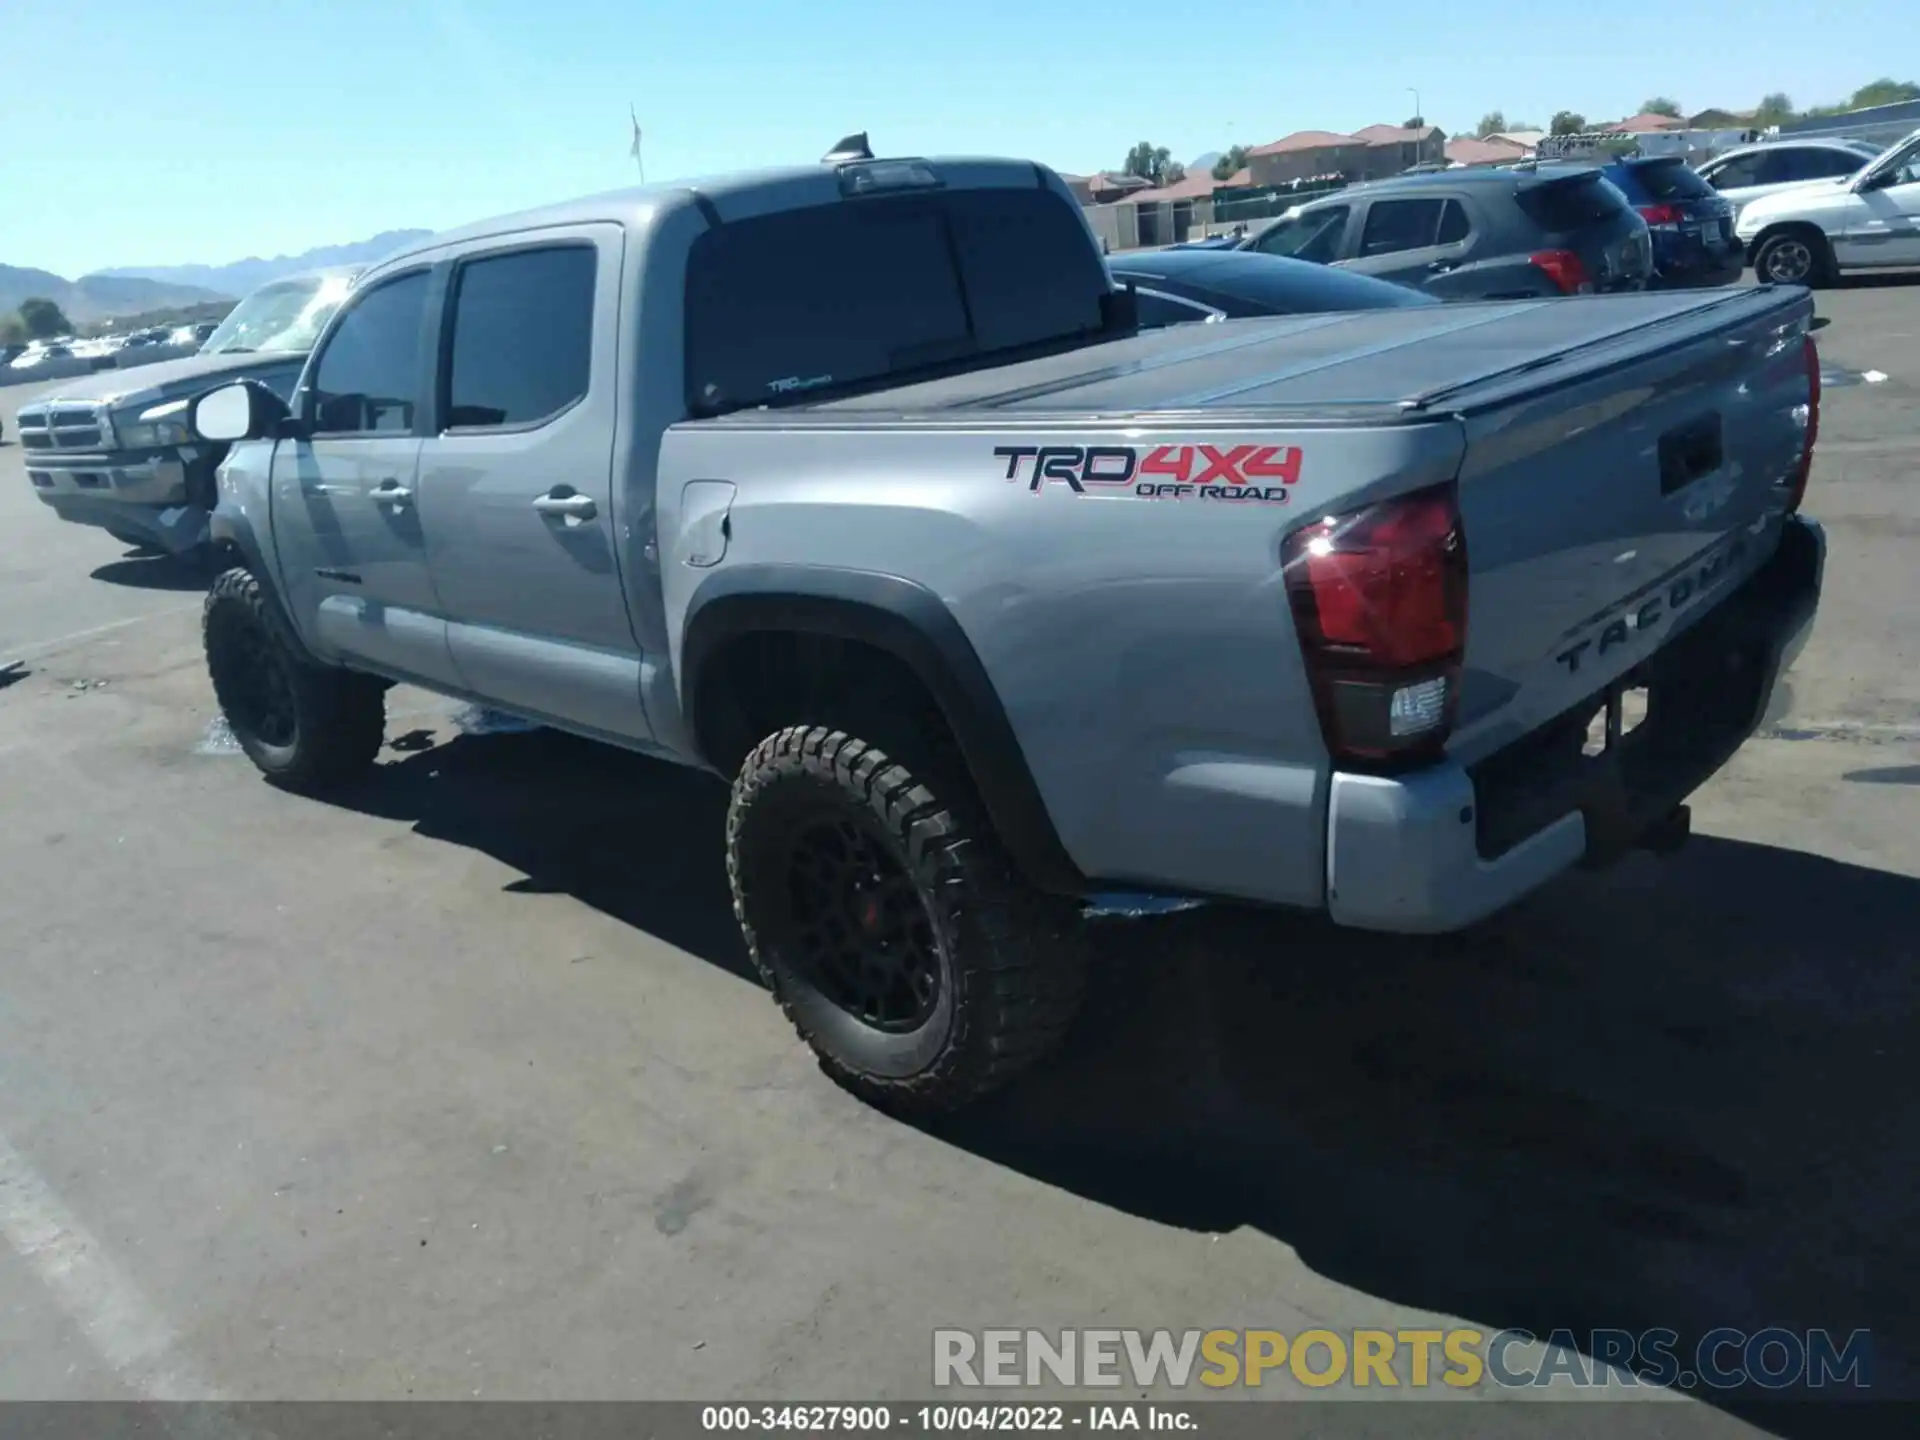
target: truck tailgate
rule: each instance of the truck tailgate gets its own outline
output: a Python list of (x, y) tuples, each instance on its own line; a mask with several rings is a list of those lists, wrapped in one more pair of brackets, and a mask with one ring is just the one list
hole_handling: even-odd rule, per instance
[(1497, 749), (1604, 690), (1698, 620), (1766, 560), (1778, 542), (1788, 489), (1805, 448), (1809, 381), (1805, 332), (1812, 305), (1805, 292), (1721, 292), (1645, 327), (1445, 387), (1420, 399), (1417, 410), (1453, 410), (1467, 433), (1458, 491), (1471, 574), (1467, 646), (1458, 717), (1449, 752), (1466, 762)]

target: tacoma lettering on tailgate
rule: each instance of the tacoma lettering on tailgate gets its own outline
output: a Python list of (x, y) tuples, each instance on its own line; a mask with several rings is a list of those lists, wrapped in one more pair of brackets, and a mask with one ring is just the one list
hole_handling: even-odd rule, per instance
[(1738, 535), (1657, 587), (1654, 591), (1629, 602), (1623, 611), (1590, 623), (1591, 633), (1554, 657), (1570, 673), (1577, 673), (1586, 654), (1604, 655), (1624, 644), (1638, 640), (1718, 587), (1746, 552), (1745, 536)]
[(992, 453), (1006, 462), (1004, 479), (1027, 482), (1033, 494), (1049, 483), (1065, 484), (1075, 495), (1126, 493), (1149, 499), (1287, 503), (1288, 488), (1299, 481), (1302, 457), (1300, 448), (1268, 445), (1217, 446), (1198, 444), (1143, 448), (1126, 446), (998, 446)]

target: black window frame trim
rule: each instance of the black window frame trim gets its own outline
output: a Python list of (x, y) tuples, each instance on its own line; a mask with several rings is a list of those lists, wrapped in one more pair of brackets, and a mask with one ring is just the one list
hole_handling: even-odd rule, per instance
[[(428, 438), (527, 434), (547, 427), (586, 403), (591, 396), (596, 375), (591, 348), (599, 313), (601, 253), (597, 239), (578, 235), (559, 238), (527, 236), (498, 247), (462, 253), (443, 262), (446, 273), (438, 298), (433, 350), (433, 373)], [(451, 412), (452, 349), (461, 274), (471, 264), (527, 253), (571, 248), (588, 250), (595, 258), (590, 316), (587, 388), (579, 396), (545, 415), (532, 420), (481, 426), (448, 426), (442, 422)]]
[[(432, 398), (433, 337), (444, 289), (444, 264), (426, 262), (411, 264), (376, 278), (371, 285), (357, 285), (326, 325), (296, 385), (294, 410), (308, 442), (323, 440), (335, 443), (363, 441), (391, 441), (397, 438), (425, 438), (431, 432), (424, 427), (434, 418), (427, 413)], [(331, 431), (314, 429), (316, 385), (327, 354), (346, 318), (368, 298), (391, 285), (418, 276), (425, 277), (427, 288), (422, 304), (421, 325), (413, 395), (414, 423), (405, 430)]]

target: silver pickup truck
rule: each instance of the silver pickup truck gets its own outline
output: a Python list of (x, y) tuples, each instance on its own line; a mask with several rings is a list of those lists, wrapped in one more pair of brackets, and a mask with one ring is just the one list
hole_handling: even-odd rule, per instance
[(49, 390), (18, 411), (17, 422), (29, 480), (38, 498), (63, 520), (100, 527), (122, 543), (186, 556), (205, 546), (214, 498), (214, 474), (225, 448), (195, 442), (187, 427), (187, 407), (194, 397), (215, 385), (248, 376), (287, 396), (316, 335), (348, 292), (357, 269), (343, 268), (286, 277), (263, 286), (241, 301), (193, 353), (132, 368), (105, 368)]
[(739, 921), (764, 977), (831, 1074), (882, 1105), (929, 1109), (963, 1104), (1045, 1052), (1073, 1016), (1083, 977), (1078, 897), (1121, 887), (1321, 911), (1342, 926), (1419, 933), (1466, 927), (1574, 866), (1683, 840), (1686, 797), (1750, 735), (1813, 620), (1824, 562), (1822, 531), (1801, 515), (1820, 400), (1806, 291), (1774, 288), (1391, 309), (1140, 331), (1067, 187), (1045, 168), (1011, 160), (873, 160), (853, 145), (815, 166), (589, 198), (440, 235), (372, 269), (322, 336), (289, 403), (246, 383), (201, 398), (194, 424), (230, 453), (213, 531), (233, 555), (204, 612), (210, 679), (237, 737), (265, 775), (294, 790), (355, 783), (381, 749), (386, 685), (405, 680), (720, 775), (733, 786), (725, 854)]

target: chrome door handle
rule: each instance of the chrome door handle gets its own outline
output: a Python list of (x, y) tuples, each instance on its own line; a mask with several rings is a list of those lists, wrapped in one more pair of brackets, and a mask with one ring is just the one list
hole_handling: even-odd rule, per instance
[(368, 494), (375, 504), (405, 506), (412, 501), (412, 491), (393, 480), (385, 480)]
[(551, 493), (537, 498), (532, 502), (533, 508), (541, 514), (584, 521), (594, 519), (597, 514), (597, 506), (591, 497), (578, 494), (557, 495)]

